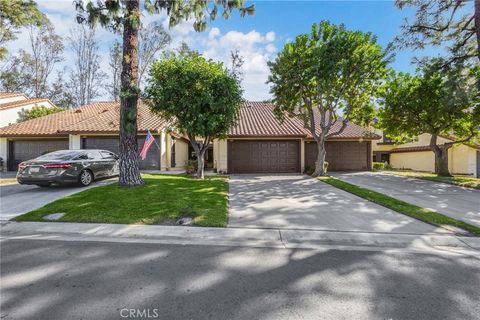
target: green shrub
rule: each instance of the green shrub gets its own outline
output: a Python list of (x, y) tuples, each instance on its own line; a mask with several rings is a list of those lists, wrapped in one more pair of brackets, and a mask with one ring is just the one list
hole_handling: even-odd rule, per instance
[[(304, 173), (308, 175), (312, 175), (314, 173), (315, 169), (315, 165), (306, 165), (304, 169)], [(324, 169), (325, 173), (327, 173), (329, 164), (326, 160), (324, 163)]]
[(193, 174), (197, 172), (198, 164), (197, 160), (188, 160), (186, 166), (186, 173), (189, 174)]
[(381, 162), (373, 162), (373, 171), (381, 171), (385, 170), (385, 163)]

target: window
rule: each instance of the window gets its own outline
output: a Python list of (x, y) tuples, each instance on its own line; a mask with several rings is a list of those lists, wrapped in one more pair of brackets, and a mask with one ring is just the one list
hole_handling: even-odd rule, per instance
[(108, 151), (100, 151), (101, 154), (103, 159), (111, 160), (115, 160), (119, 158), (113, 153)]

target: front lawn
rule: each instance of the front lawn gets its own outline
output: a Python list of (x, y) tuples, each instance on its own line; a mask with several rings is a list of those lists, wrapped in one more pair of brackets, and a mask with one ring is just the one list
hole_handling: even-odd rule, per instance
[(227, 207), (228, 183), (226, 177), (207, 177), (203, 180), (197, 180), (187, 176), (179, 175), (152, 175), (143, 175), (145, 186), (130, 188), (124, 188), (114, 184), (89, 189), (53, 202), (43, 207), (16, 218), (15, 221), (45, 221), (43, 216), (54, 213), (67, 213), (58, 221), (67, 222), (110, 223), (129, 224), (153, 224), (172, 223), (178, 218), (188, 216), (192, 217), (195, 225), (204, 226), (225, 227), (227, 223)]
[(367, 200), (406, 215), (431, 224), (440, 226), (447, 225), (460, 228), (468, 231), (476, 235), (480, 235), (480, 227), (475, 226), (467, 223), (444, 215), (426, 208), (421, 207), (396, 199), (375, 191), (354, 185), (336, 178), (326, 176), (324, 177), (319, 177), (320, 180), (326, 183), (338, 188), (356, 195)]
[(427, 180), (437, 182), (447, 183), (464, 187), (468, 187), (478, 189), (480, 189), (480, 178), (476, 178), (468, 176), (456, 175), (449, 177), (443, 177), (432, 173), (411, 171), (391, 171), (393, 174), (409, 177)]

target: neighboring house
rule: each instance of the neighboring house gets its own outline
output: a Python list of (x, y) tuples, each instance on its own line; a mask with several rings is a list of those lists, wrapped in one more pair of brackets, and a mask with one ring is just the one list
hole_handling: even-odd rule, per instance
[[(258, 102), (245, 102), (241, 107), (238, 125), (230, 130), (225, 140), (214, 140), (206, 154), (206, 166), (228, 173), (301, 173), (307, 165), (313, 165), (316, 157), (316, 144), (309, 133), (298, 119), (287, 118), (281, 123), (276, 117), (271, 104)], [(99, 148), (108, 150), (118, 153), (119, 102), (99, 102), (16, 124), (0, 129), (0, 156), (7, 160), (9, 170), (15, 170), (20, 162), (53, 150), (64, 149)], [(152, 113), (146, 105), (140, 102), (138, 106), (138, 122), (139, 150), (148, 130), (156, 137), (159, 147), (152, 146), (145, 161), (140, 161), (140, 169), (163, 170), (184, 170), (188, 160), (193, 158), (194, 154), (185, 138), (171, 131), (166, 122), (157, 115)], [(361, 127), (350, 122), (342, 134), (326, 142), (327, 158), (331, 170), (371, 170), (372, 155), (371, 140), (380, 138)], [(331, 129), (336, 131), (338, 127)]]
[[(421, 134), (412, 142), (401, 144), (395, 144), (386, 137), (381, 130), (375, 129), (374, 132), (383, 138), (372, 143), (374, 157), (374, 161), (379, 162), (383, 162), (387, 161), (393, 168), (400, 169), (408, 169), (420, 171), (431, 172), (435, 172), (435, 156), (429, 145), (431, 136), (430, 134)], [(455, 144), (449, 149), (448, 158), (449, 169), (452, 174), (470, 175), (476, 177), (480, 177), (480, 144), (470, 143), (472, 144)], [(442, 136), (438, 138), (438, 144), (454, 141), (451, 137)]]
[(55, 106), (50, 100), (46, 99), (30, 99), (26, 97), (23, 93), (11, 92), (0, 92), (0, 127), (8, 126), (8, 125), (16, 123), (19, 118), (19, 112), (23, 110), (29, 110), (36, 106), (40, 106), (53, 107)]

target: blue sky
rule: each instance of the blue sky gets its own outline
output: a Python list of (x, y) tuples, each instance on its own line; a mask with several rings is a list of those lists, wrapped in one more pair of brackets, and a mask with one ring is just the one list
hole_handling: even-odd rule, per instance
[[(350, 29), (371, 32), (378, 37), (378, 41), (385, 47), (397, 35), (401, 33), (400, 26), (406, 17), (412, 18), (412, 10), (398, 10), (391, 1), (247, 1), (247, 4), (256, 3), (256, 15), (241, 18), (236, 11), (230, 20), (224, 20), (220, 15), (216, 21), (210, 22), (208, 29), (201, 33), (195, 33), (189, 21), (169, 30), (174, 40), (168, 49), (174, 49), (183, 41), (209, 58), (229, 63), (229, 51), (236, 49), (245, 57), (245, 63), (243, 67), (244, 78), (243, 85), (246, 99), (261, 100), (270, 98), (268, 85), (264, 83), (268, 76), (267, 61), (274, 58), (283, 45), (299, 34), (309, 32), (312, 24), (326, 19), (336, 24), (343, 23)], [(54, 24), (57, 33), (63, 37), (68, 36), (71, 28), (75, 27), (75, 11), (71, 0), (37, 0), (40, 8)], [(103, 60), (102, 67), (108, 74), (108, 50), (116, 36), (105, 30), (98, 28), (97, 35), (100, 46), (100, 53)], [(395, 61), (391, 66), (398, 71), (414, 72), (415, 67), (411, 65), (412, 56), (426, 54), (404, 51), (398, 53)], [(28, 34), (24, 31), (10, 48), (11, 53), (28, 45)], [(166, 14), (154, 16), (144, 13), (143, 22), (148, 23), (155, 20), (161, 21), (168, 29)], [(56, 67), (59, 69), (68, 67), (72, 60), (72, 56), (67, 47), (64, 53), (64, 61)], [(109, 99), (108, 94), (104, 93), (99, 99)]]

